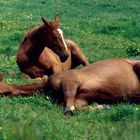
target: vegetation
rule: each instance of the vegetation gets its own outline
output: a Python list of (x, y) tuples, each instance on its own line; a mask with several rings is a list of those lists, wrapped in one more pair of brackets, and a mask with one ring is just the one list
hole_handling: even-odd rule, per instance
[[(79, 44), (90, 62), (93, 62), (109, 58), (121, 58), (140, 59), (140, 5), (139, 0), (82, 0), (33, 0), (0, 0), (0, 70), (5, 74), (4, 81), (5, 83), (22, 84), (29, 82), (20, 78), (20, 72), (16, 63), (16, 55), (18, 48), (18, 46), (25, 32), (41, 23), (41, 18), (42, 16), (51, 21), (57, 13), (60, 17), (61, 27), (64, 30), (65, 38), (69, 38)], [(85, 111), (76, 111), (74, 116), (63, 116), (63, 108), (53, 103), (49, 97), (44, 95), (36, 95), (31, 97), (15, 97), (11, 98), (7, 97), (0, 97), (0, 139), (9, 140), (39, 140), (37, 139), (46, 140), (46, 139), (53, 140), (79, 140), (110, 139), (117, 140), (118, 138), (124, 140), (138, 140), (140, 136), (140, 105), (130, 104), (131, 103), (111, 105), (109, 110)]]

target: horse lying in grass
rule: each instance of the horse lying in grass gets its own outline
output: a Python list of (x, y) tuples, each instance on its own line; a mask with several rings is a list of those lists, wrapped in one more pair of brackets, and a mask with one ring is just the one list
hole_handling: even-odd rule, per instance
[(43, 77), (45, 75), (49, 76), (52, 74), (66, 70), (74, 68), (79, 65), (82, 64), (82, 65), (86, 65), (89, 63), (80, 49), (80, 47), (75, 43), (70, 40), (65, 40), (63, 36), (63, 32), (59, 27), (59, 18), (60, 17), (56, 16), (54, 21), (46, 21), (43, 17), (42, 19), (44, 24), (31, 30), (27, 32), (22, 41), (19, 47), (17, 55), (17, 63), (20, 69), (24, 76), (25, 75), (29, 78)]
[[(14, 95), (21, 95), (25, 94), (28, 95), (34, 91), (38, 89), (43, 88), (51, 89), (60, 100), (65, 103), (65, 113), (72, 112), (77, 108), (82, 109), (93, 109), (86, 106), (86, 105), (92, 101), (95, 101), (105, 103), (116, 103), (121, 101), (125, 101), (140, 102), (140, 61), (123, 59), (109, 59), (103, 61), (97, 62), (86, 66), (80, 69), (74, 70), (68, 70), (60, 73), (54, 74), (49, 77), (48, 81), (41, 83), (28, 85), (23, 86), (19, 86), (19, 89), (15, 86), (10, 86), (12, 87), (11, 92)], [(0, 87), (0, 92), (2, 93), (1, 89)]]

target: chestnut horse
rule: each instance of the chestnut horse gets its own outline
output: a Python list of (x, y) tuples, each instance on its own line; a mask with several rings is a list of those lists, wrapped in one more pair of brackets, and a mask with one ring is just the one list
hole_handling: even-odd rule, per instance
[(81, 64), (83, 65), (87, 65), (88, 63), (87, 59), (85, 57), (77, 44), (69, 40), (65, 40), (63, 36), (63, 32), (59, 27), (59, 17), (55, 15), (55, 20), (53, 21), (46, 21), (43, 17), (42, 19), (44, 24), (27, 32), (22, 41), (19, 47), (17, 55), (17, 63), (22, 73), (26, 74), (27, 75), (31, 78), (42, 77), (45, 75), (49, 76), (54, 73), (61, 72), (61, 71), (73, 68)]
[[(80, 69), (74, 70), (69, 70), (59, 73), (54, 74), (49, 77), (48, 81), (42, 83), (27, 85), (27, 91), (26, 89), (26, 85), (22, 87), (18, 88), (14, 86), (12, 90), (11, 89), (11, 93), (16, 92), (12, 95), (18, 95), (27, 94), (27, 95), (38, 89), (43, 88), (45, 88), (52, 89), (58, 98), (62, 99), (66, 106), (65, 109), (65, 113), (72, 112), (77, 108), (84, 109), (93, 109), (85, 106), (91, 101), (97, 101), (107, 103), (116, 103), (121, 101), (125, 101), (140, 102), (140, 61), (135, 60), (119, 59), (107, 59), (109, 60), (105, 60), (88, 65)], [(1, 87), (0, 89), (0, 94), (1, 92)]]

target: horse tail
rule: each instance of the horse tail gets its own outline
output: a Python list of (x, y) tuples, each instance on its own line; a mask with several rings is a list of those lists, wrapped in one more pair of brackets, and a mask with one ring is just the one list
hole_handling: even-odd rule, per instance
[(45, 88), (48, 87), (48, 81), (44, 81), (46, 82), (36, 83), (35, 83), (24, 85), (16, 85), (8, 84), (1, 82), (0, 83), (0, 95), (9, 95), (13, 96), (20, 95), (33, 95), (35, 92), (40, 91), (40, 90)]
[(133, 69), (137, 76), (140, 81), (140, 61), (137, 61), (137, 63), (136, 61), (134, 65), (133, 63)]

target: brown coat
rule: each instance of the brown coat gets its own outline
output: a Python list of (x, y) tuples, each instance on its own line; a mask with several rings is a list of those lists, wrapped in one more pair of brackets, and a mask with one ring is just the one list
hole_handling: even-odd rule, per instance
[(20, 92), (20, 85), (17, 91), (16, 90), (17, 87), (13, 87), (15, 88), (10, 92), (15, 92), (15, 95), (18, 94), (27, 94), (31, 93), (36, 90), (45, 87), (51, 89), (57, 94), (55, 95), (62, 98), (66, 105), (65, 112), (73, 111), (75, 108), (81, 108), (86, 105), (89, 101), (111, 102), (115, 103), (121, 101), (125, 101), (140, 102), (140, 80), (139, 82), (140, 76), (140, 61), (133, 60), (119, 59), (107, 59), (109, 60), (105, 60), (94, 63), (77, 70), (69, 70), (59, 73), (53, 75), (48, 78), (50, 79), (46, 82), (41, 83), (38, 85), (28, 85), (28, 90), (26, 90), (25, 91), (26, 87), (25, 85), (25, 89), (21, 86), (21, 93)]
[(59, 27), (59, 20), (58, 16), (56, 16), (54, 21), (46, 21), (43, 19), (44, 24), (30, 30), (26, 33), (19, 47), (17, 54), (17, 63), (21, 71), (26, 77), (33, 78), (42, 77), (45, 75), (49, 76), (52, 74), (66, 70), (73, 68), (81, 64), (83, 65), (87, 65), (88, 63), (87, 59), (86, 58), (80, 49), (80, 47), (75, 43), (69, 40), (65, 40), (63, 37), (62, 31)]

